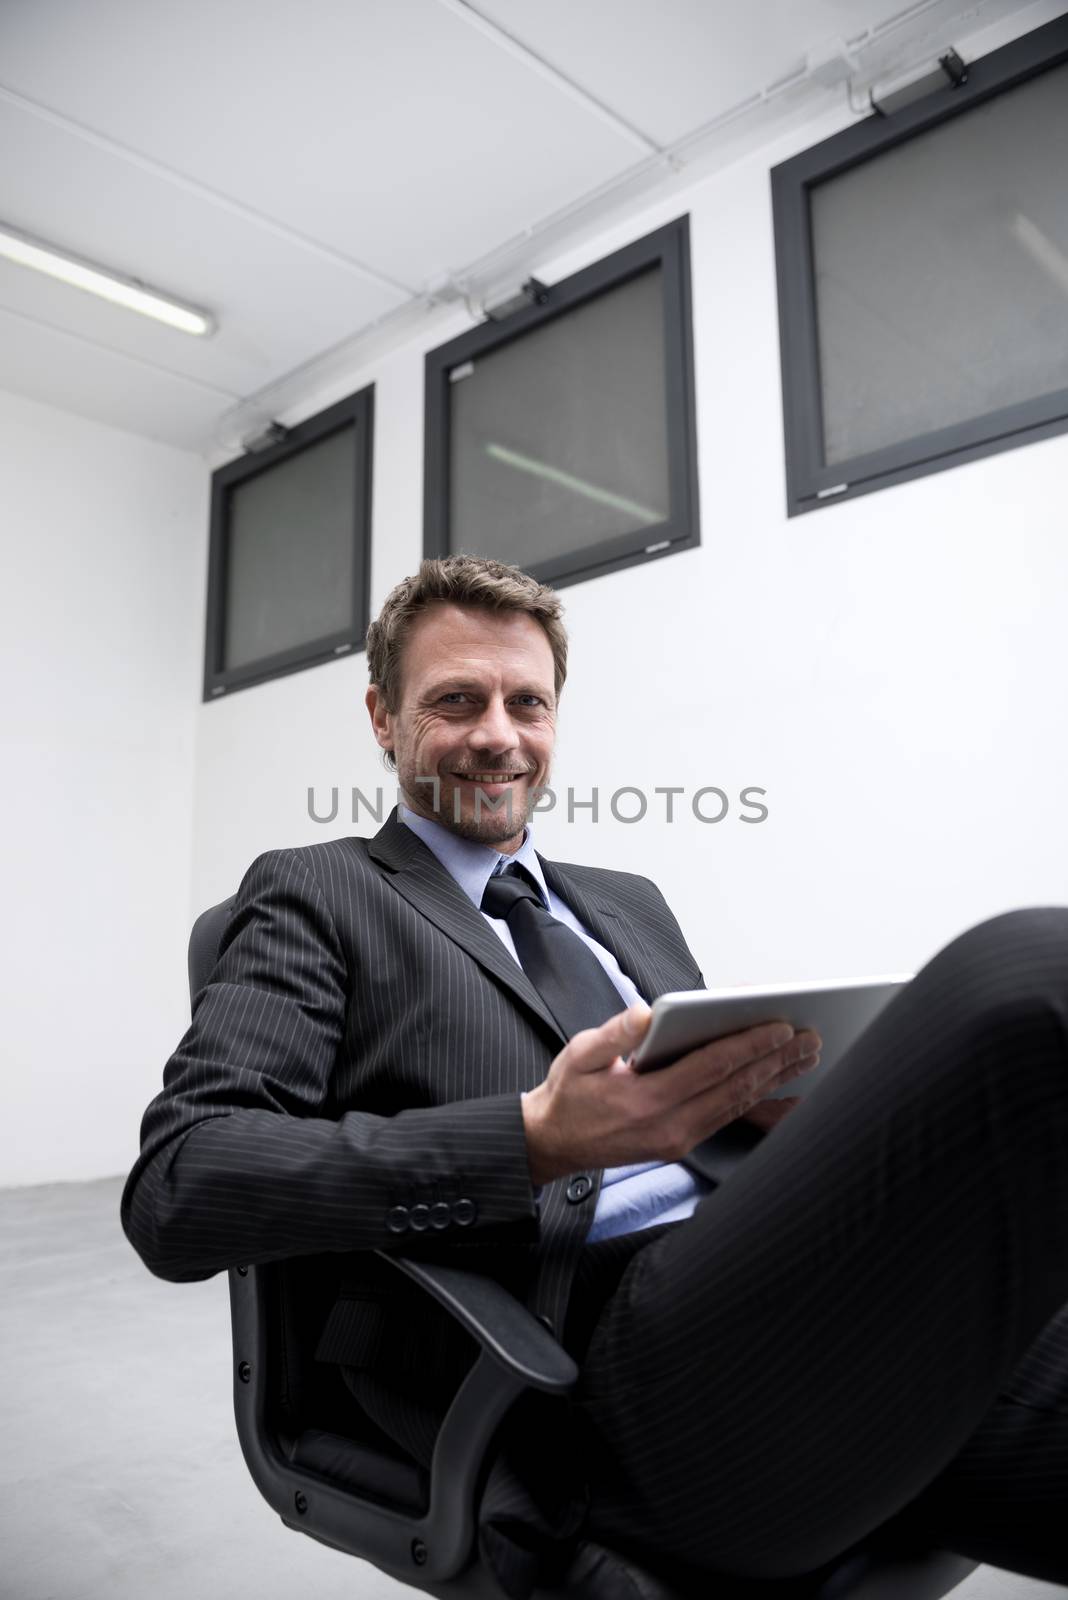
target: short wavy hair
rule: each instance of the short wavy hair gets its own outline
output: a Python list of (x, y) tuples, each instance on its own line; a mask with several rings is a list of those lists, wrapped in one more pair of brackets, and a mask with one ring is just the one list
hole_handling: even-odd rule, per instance
[(498, 613), (519, 612), (533, 617), (544, 629), (553, 653), (555, 694), (558, 700), (566, 677), (568, 638), (562, 620), (563, 606), (556, 592), (511, 564), (463, 554), (453, 554), (443, 558), (423, 560), (417, 573), (398, 584), (388, 595), (376, 620), (368, 627), (366, 650), (370, 682), (377, 687), (386, 710), (396, 711), (400, 702), (402, 658), (406, 641), (414, 619), (438, 600)]

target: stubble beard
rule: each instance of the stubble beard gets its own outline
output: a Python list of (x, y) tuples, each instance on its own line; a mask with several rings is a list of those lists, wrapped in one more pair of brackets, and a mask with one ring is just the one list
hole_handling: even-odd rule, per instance
[(533, 816), (539, 794), (549, 781), (548, 772), (538, 787), (531, 785), (529, 773), (521, 786), (513, 785), (505, 796), (493, 802), (474, 791), (472, 800), (465, 800), (461, 786), (454, 780), (436, 775), (438, 782), (430, 781), (432, 775), (417, 771), (414, 766), (398, 766), (398, 783), (412, 809), (439, 822), (457, 836), (469, 841), (497, 847), (521, 835)]

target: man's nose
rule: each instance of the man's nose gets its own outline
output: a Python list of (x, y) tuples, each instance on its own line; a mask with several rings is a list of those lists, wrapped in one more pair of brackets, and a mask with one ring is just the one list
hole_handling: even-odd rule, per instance
[(503, 699), (488, 701), (480, 716), (472, 727), (469, 736), (469, 743), (473, 748), (499, 751), (512, 748), (516, 742), (515, 729)]

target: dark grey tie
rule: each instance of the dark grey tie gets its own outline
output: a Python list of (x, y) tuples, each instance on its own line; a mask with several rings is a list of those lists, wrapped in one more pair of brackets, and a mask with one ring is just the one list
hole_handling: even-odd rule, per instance
[(513, 862), (488, 880), (481, 904), (482, 911), (507, 920), (522, 970), (538, 991), (566, 1039), (585, 1028), (597, 1027), (627, 1005), (595, 955), (580, 937), (548, 912), (536, 881), (522, 865)]
[[(581, 939), (547, 911), (536, 882), (522, 865), (513, 862), (489, 880), (480, 906), (492, 916), (506, 917), (523, 971), (538, 990), (566, 1038), (583, 1029), (599, 1025), (626, 1005), (595, 955)], [(765, 1135), (751, 1124), (737, 1118), (683, 1157), (683, 1164), (713, 1184), (724, 1181)]]

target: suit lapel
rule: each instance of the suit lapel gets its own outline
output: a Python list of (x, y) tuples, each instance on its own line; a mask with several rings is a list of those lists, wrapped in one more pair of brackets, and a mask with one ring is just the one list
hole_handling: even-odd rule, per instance
[(604, 890), (595, 893), (585, 890), (568, 870), (538, 854), (539, 858), (549, 888), (568, 904), (598, 942), (611, 952), (642, 995), (651, 1002), (657, 995), (679, 986), (667, 966), (661, 961), (646, 932), (639, 936), (634, 931), (628, 917), (610, 903)]
[[(394, 888), (541, 1019), (563, 1041), (555, 1021), (532, 984), (480, 912), (417, 834), (402, 822), (396, 808), (368, 845), (368, 853), (386, 872)], [(611, 952), (642, 995), (650, 1000), (679, 985), (679, 979), (651, 942), (647, 932), (635, 932), (628, 917), (611, 904), (606, 890), (588, 891), (567, 868), (538, 855), (547, 883), (570, 907), (597, 941)]]
[(561, 1043), (566, 1042), (540, 996), (484, 917), (417, 834), (402, 822), (396, 808), (367, 846), (369, 855), (388, 873), (391, 884), (409, 903), (463, 949), (551, 1029)]

